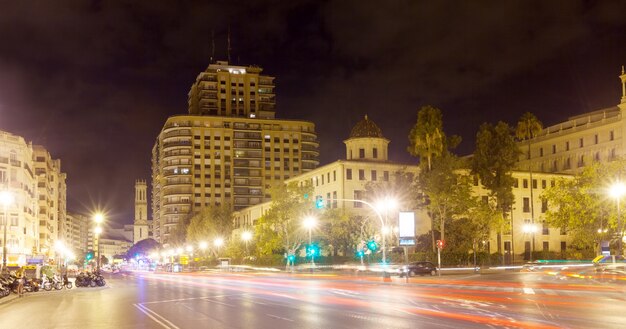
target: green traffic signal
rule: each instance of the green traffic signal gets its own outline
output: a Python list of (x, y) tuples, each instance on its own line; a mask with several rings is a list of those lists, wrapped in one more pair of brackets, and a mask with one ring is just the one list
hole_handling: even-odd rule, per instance
[(312, 257), (319, 256), (320, 252), (319, 247), (317, 244), (310, 244), (306, 249), (307, 255), (308, 257)]
[(321, 209), (324, 208), (324, 201), (322, 197), (323, 196), (317, 196), (315, 202), (315, 206), (317, 209)]
[(373, 252), (375, 252), (378, 248), (378, 244), (373, 240), (371, 240), (367, 242), (367, 248)]

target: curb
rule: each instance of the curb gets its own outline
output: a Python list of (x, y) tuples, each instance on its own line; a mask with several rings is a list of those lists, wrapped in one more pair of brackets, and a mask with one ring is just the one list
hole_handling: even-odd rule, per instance
[(18, 298), (19, 296), (15, 294), (11, 293), (11, 294), (7, 296), (0, 299), (0, 305), (8, 304), (9, 303)]

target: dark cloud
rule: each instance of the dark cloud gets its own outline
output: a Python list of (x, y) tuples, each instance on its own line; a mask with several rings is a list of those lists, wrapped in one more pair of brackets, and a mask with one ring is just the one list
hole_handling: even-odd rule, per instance
[(620, 98), (619, 67), (626, 62), (625, 3), (584, 1), (488, 1), (478, 2), (438, 1), (396, 1), (388, 3), (360, 1), (125, 1), (32, 1), (4, 2), (0, 14), (0, 128), (46, 146), (62, 163), (68, 175), (70, 210), (84, 211), (97, 205), (108, 206), (115, 221), (130, 222), (134, 179), (150, 179), (150, 150), (167, 116), (186, 113), (186, 94), (198, 73), (208, 65), (211, 57), (226, 59), (228, 30), (231, 36), (231, 62), (262, 65), (266, 73), (277, 77), (278, 117), (313, 120), (318, 128), (323, 164), (344, 156), (343, 140), (356, 122), (367, 113), (392, 141), (391, 157), (401, 162), (416, 161), (406, 154), (407, 136), (420, 105), (431, 104), (442, 108), (447, 132), (464, 136), (461, 152), (471, 152), (475, 131), (481, 122), (503, 120), (512, 123), (525, 111), (533, 112), (548, 125), (571, 115), (616, 104)]

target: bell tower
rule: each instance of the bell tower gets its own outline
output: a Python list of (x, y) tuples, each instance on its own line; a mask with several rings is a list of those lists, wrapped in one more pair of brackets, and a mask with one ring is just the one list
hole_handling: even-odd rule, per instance
[(135, 185), (135, 209), (134, 226), (133, 243), (136, 243), (149, 237), (148, 227), (147, 210), (147, 184), (145, 180), (136, 180)]

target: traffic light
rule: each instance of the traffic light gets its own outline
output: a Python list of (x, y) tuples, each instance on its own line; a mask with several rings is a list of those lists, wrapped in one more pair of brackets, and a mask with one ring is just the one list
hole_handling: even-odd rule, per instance
[(360, 250), (357, 250), (356, 255), (358, 257), (364, 257), (364, 253), (365, 254), (363, 250), (362, 249), (358, 249)]
[(367, 242), (367, 248), (373, 252), (377, 251), (378, 247), (378, 245), (375, 240), (371, 240)]
[(292, 262), (292, 264), (295, 260), (295, 255), (293, 254), (289, 254), (287, 258), (289, 262)]
[(91, 261), (89, 260), (93, 259), (94, 256), (94, 252), (93, 251), (89, 251), (86, 255), (85, 257), (87, 261)]
[(323, 196), (316, 196), (315, 205), (316, 208), (319, 209), (323, 209), (324, 207), (324, 201), (322, 197)]
[(445, 240), (437, 240), (436, 243), (438, 249), (443, 249), (445, 246)]
[(308, 244), (306, 251), (307, 257), (315, 257), (320, 255), (320, 250), (318, 245), (314, 243), (309, 245)]

